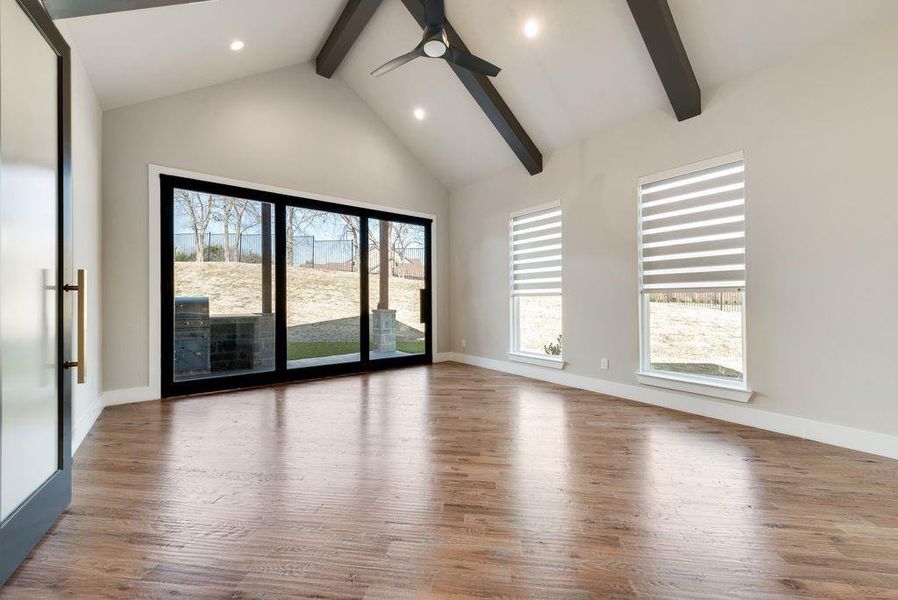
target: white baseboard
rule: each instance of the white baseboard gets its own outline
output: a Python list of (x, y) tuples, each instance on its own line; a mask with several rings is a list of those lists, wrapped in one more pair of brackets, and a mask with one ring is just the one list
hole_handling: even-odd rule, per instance
[(447, 362), (452, 360), (452, 352), (441, 352), (439, 353), (435, 353), (433, 357), (433, 363)]
[(77, 419), (72, 428), (72, 448), (71, 452), (73, 456), (87, 435), (101, 413), (104, 407), (104, 395), (94, 398), (88, 407)]
[(887, 457), (898, 458), (898, 436), (869, 431), (756, 409), (749, 405), (705, 398), (689, 394), (636, 385), (618, 383), (537, 366), (480, 357), (459, 353), (451, 353), (451, 360), (457, 362), (522, 376), (579, 389), (605, 394), (639, 402), (730, 422)]
[(104, 406), (110, 406), (155, 400), (159, 400), (159, 394), (153, 387), (149, 386), (140, 387), (106, 391), (104, 394)]

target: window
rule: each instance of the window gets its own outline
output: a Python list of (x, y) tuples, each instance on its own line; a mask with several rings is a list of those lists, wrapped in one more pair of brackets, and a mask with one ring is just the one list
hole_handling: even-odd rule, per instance
[(556, 203), (512, 214), (509, 225), (511, 309), (511, 357), (549, 366), (561, 366), (563, 341), (562, 332), (562, 210), (559, 204)]
[(745, 388), (745, 234), (744, 161), (741, 153), (639, 180), (639, 245), (642, 372), (725, 387)]

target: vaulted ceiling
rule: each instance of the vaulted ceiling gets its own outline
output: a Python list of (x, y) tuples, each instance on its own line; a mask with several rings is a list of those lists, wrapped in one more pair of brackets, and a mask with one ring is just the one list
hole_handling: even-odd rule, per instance
[[(494, 85), (544, 154), (641, 112), (662, 107), (673, 111), (625, 0), (446, 0), (446, 14), (472, 51), (503, 68)], [(60, 22), (81, 55), (104, 108), (116, 108), (314, 59), (343, 8), (345, 0), (219, 0), (209, 2), (67, 19)], [(521, 164), (446, 63), (420, 59), (378, 79), (369, 72), (387, 60), (412, 49), (422, 32), (400, 0), (384, 0), (336, 72), (447, 187), (452, 188)], [(671, 10), (699, 83), (704, 91), (832, 40), (848, 36), (882, 21), (898, 19), (898, 0), (669, 0)], [(522, 24), (531, 17), (540, 23), (540, 34), (532, 40), (522, 35)], [(247, 42), (243, 52), (230, 52), (227, 47), (233, 38)], [(429, 117), (421, 122), (412, 117), (414, 107), (424, 107)]]

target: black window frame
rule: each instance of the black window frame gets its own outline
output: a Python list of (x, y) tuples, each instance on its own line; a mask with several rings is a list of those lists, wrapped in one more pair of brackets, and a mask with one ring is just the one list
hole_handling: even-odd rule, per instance
[[(432, 244), (432, 219), (357, 206), (178, 176), (161, 174), (160, 179), (161, 234), (160, 257), (161, 339), (161, 392), (163, 398), (256, 387), (334, 376), (433, 363)], [(216, 195), (235, 197), (271, 204), (275, 218), (274, 238), (275, 242), (274, 257), (275, 369), (271, 371), (174, 381), (174, 192), (176, 188)], [(286, 206), (331, 212), (358, 217), (360, 221), (359, 235), (360, 323), (360, 361), (292, 368), (287, 366), (286, 262)], [(368, 218), (423, 226), (425, 235), (424, 246), (425, 292), (422, 296), (425, 331), (425, 350), (423, 354), (371, 360), (369, 356), (370, 335), (369, 328)]]

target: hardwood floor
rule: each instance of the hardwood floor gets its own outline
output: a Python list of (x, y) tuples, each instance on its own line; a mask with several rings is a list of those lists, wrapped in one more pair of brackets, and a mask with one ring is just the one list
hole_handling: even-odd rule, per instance
[(628, 598), (758, 598), (792, 596), (820, 598), (898, 598), (898, 461), (892, 460), (458, 364), (448, 363), (260, 390), (107, 408), (75, 457), (73, 504), (0, 594), (15, 597), (406, 598), (453, 597)]

